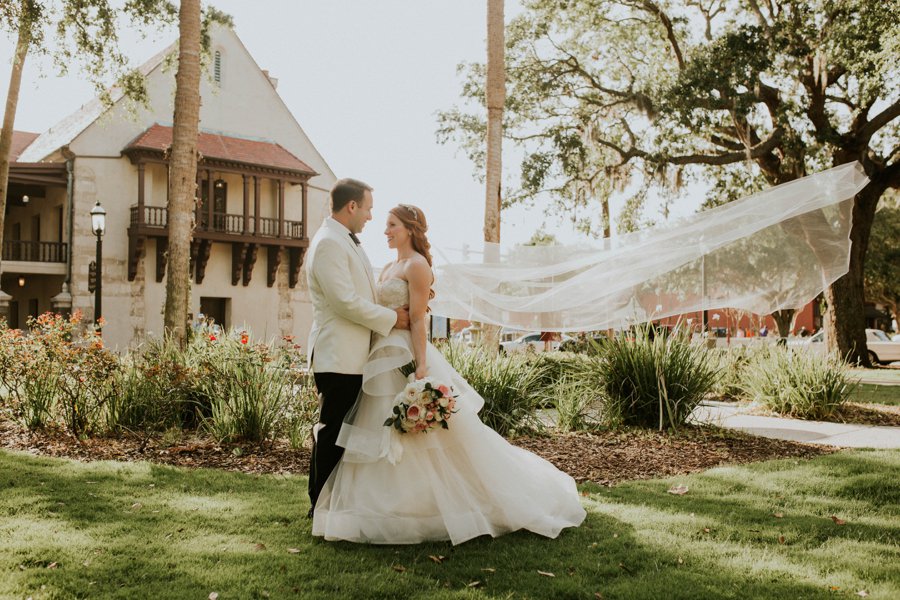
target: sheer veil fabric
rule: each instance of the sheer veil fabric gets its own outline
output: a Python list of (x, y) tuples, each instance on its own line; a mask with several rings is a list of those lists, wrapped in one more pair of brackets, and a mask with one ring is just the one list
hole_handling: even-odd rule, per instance
[(848, 163), (691, 216), (671, 226), (636, 232), (605, 240), (603, 247), (575, 246), (516, 247), (506, 251), (493, 244), (486, 245), (483, 262), (449, 262), (436, 268), (435, 298), (431, 301), (432, 314), (535, 331), (579, 331), (604, 329), (707, 309), (733, 308), (764, 315), (783, 308), (800, 308), (848, 271), (853, 197), (869, 182), (859, 163)]

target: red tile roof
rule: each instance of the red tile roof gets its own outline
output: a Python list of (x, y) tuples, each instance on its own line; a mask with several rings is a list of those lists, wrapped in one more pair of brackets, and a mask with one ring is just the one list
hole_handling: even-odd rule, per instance
[(41, 134), (14, 130), (9, 161), (14, 163), (22, 153), (22, 152)]
[[(198, 138), (198, 149), (202, 157), (258, 166), (294, 171), (309, 175), (317, 174), (312, 168), (280, 145), (275, 143), (251, 140), (209, 133), (200, 132)], [(155, 124), (132, 141), (124, 150), (139, 149), (165, 151), (172, 145), (172, 127)]]

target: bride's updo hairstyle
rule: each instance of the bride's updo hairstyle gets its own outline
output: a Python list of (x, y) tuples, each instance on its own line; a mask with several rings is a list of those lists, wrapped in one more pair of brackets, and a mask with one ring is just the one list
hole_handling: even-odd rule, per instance
[(418, 207), (407, 204), (400, 204), (388, 211), (399, 219), (410, 233), (412, 245), (414, 250), (424, 256), (429, 265), (432, 266), (432, 257), (430, 251), (431, 246), (427, 238), (426, 233), (428, 229), (424, 214)]

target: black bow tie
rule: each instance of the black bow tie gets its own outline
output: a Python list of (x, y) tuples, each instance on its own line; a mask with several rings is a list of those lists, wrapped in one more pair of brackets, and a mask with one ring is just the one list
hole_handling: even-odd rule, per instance
[(356, 245), (360, 245), (361, 243), (359, 239), (354, 232), (350, 232), (349, 235), (352, 240)]

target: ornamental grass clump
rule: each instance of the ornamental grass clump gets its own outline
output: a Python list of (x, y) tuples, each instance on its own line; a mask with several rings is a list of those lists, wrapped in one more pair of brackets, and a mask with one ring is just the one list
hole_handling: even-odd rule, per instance
[(536, 414), (542, 400), (540, 383), (544, 378), (548, 364), (530, 359), (522, 353), (499, 355), (495, 352), (488, 352), (481, 348), (472, 348), (454, 342), (441, 346), (445, 357), (452, 366), (484, 400), (484, 406), (480, 413), (481, 421), (502, 435), (539, 431), (544, 428)]
[(709, 350), (715, 354), (719, 376), (712, 391), (720, 400), (739, 400), (744, 394), (742, 379), (744, 370), (757, 348), (741, 346), (723, 349)]
[(605, 404), (600, 394), (598, 387), (592, 383), (588, 374), (577, 372), (573, 369), (564, 373), (548, 387), (544, 389), (550, 405), (556, 410), (556, 427), (562, 431), (584, 431), (595, 430), (601, 427), (605, 421), (604, 410)]
[(611, 424), (616, 424), (675, 429), (684, 425), (691, 412), (714, 387), (717, 377), (716, 362), (703, 346), (691, 344), (689, 338), (676, 331), (673, 335), (651, 335), (648, 327), (637, 327), (634, 334), (617, 336), (607, 344), (602, 353), (594, 360), (593, 379), (602, 390), (606, 401), (605, 413)]
[(773, 346), (759, 351), (752, 357), (743, 371), (743, 391), (744, 397), (760, 404), (778, 414), (808, 419), (826, 418), (835, 413), (855, 392), (858, 385), (850, 380), (849, 366), (838, 357), (831, 355), (820, 356), (807, 351)]
[[(301, 379), (299, 353), (293, 348), (278, 349), (272, 344), (250, 344), (248, 333), (232, 331), (230, 335), (211, 335), (200, 345), (196, 358), (201, 374), (199, 387), (209, 402), (209, 414), (203, 422), (204, 428), (217, 439), (224, 441), (239, 441), (260, 442), (271, 439), (293, 419), (293, 429), (302, 427), (297, 422), (298, 417), (309, 418), (313, 412), (303, 402), (309, 400), (309, 389)], [(311, 423), (303, 429), (311, 429)]]

